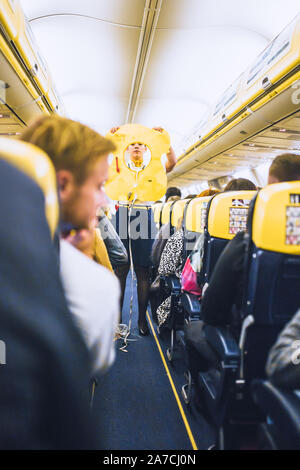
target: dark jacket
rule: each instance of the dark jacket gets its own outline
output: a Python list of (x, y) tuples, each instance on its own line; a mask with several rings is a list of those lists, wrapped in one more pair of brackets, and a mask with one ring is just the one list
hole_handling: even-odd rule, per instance
[(205, 292), (203, 297), (201, 306), (202, 318), (205, 323), (216, 326), (226, 325), (232, 323), (232, 311), (235, 306), (237, 311), (241, 306), (243, 283), (242, 274), (245, 255), (244, 232), (239, 232), (227, 245), (221, 254), (214, 268), (208, 287)]
[(93, 433), (88, 405), (88, 388), (90, 375), (89, 356), (79, 331), (74, 325), (67, 306), (58, 271), (57, 255), (53, 246), (45, 216), (45, 206), (44, 197), (38, 186), (28, 177), (0, 159), (0, 221), (0, 339), (5, 343), (6, 353), (6, 364), (0, 365), (0, 449), (78, 449), (95, 448)]

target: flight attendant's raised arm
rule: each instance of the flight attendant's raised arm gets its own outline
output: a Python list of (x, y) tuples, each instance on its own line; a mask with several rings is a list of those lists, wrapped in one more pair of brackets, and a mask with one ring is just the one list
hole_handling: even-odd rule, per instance
[(176, 165), (177, 161), (177, 157), (176, 156), (173, 148), (171, 146), (169, 150), (169, 152), (165, 155), (167, 156), (166, 169), (166, 173), (168, 173), (173, 170), (173, 169)]
[[(166, 173), (168, 173), (173, 170), (173, 169), (176, 165), (177, 161), (177, 158), (175, 154), (174, 150), (171, 145), (169, 151), (166, 155), (167, 159), (166, 166)], [(163, 128), (161, 127), (154, 127), (153, 129), (160, 132), (163, 132)]]

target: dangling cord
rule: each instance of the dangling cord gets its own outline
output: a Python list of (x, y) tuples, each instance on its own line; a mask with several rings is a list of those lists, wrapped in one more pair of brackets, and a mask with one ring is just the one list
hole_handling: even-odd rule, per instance
[(119, 351), (128, 352), (127, 349), (128, 341), (136, 341), (134, 340), (129, 340), (129, 337), (131, 333), (132, 318), (133, 310), (133, 306), (134, 284), (134, 271), (132, 251), (131, 236), (130, 224), (132, 209), (137, 198), (137, 197), (136, 193), (135, 196), (129, 208), (128, 217), (128, 229), (129, 251), (130, 266), (131, 276), (131, 292), (130, 305), (129, 322), (126, 333), (125, 331), (124, 333), (125, 335), (123, 339), (123, 344), (121, 348), (118, 348), (121, 350)]

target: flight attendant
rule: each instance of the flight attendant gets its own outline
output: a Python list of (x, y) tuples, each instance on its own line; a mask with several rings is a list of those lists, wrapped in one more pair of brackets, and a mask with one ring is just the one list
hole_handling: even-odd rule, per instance
[[(134, 269), (136, 274), (137, 280), (138, 306), (139, 310), (138, 323), (139, 335), (144, 336), (149, 335), (149, 330), (146, 318), (146, 312), (149, 299), (149, 295), (151, 282), (151, 267), (152, 263), (150, 258), (153, 241), (151, 237), (151, 219), (153, 216), (150, 205), (147, 211), (148, 233), (147, 239), (141, 238), (135, 239), (131, 239), (131, 246)], [(126, 162), (128, 168), (138, 173), (146, 167), (150, 160), (147, 162), (147, 146), (140, 142), (136, 142), (129, 145), (126, 152), (129, 157)], [(127, 276), (130, 268), (129, 264), (121, 265), (115, 268), (115, 273), (119, 279), (121, 286), (121, 313), (122, 311)], [(166, 156), (165, 170), (167, 174), (175, 167), (177, 160), (174, 150), (171, 146)], [(126, 239), (121, 238), (129, 254), (129, 238), (127, 233)], [(138, 208), (133, 208), (130, 223), (134, 217), (139, 216)], [(162, 133), (163, 129), (160, 127), (155, 127), (154, 130)], [(119, 127), (110, 129), (112, 134), (118, 131)]]

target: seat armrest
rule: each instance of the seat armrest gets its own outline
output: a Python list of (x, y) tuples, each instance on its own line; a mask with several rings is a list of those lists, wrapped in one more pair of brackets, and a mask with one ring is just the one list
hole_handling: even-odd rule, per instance
[(236, 341), (231, 333), (228, 328), (224, 327), (217, 327), (209, 325), (205, 325), (204, 330), (206, 338), (211, 347), (214, 349), (219, 356), (221, 360), (229, 366), (238, 366), (240, 358), (240, 351), (238, 345)]
[(195, 318), (200, 318), (200, 314), (201, 308), (199, 300), (197, 296), (186, 292), (182, 292), (181, 297), (181, 304), (184, 310), (184, 311), (188, 313), (190, 317)]
[(159, 292), (160, 286), (160, 280), (158, 276), (152, 283), (150, 289), (150, 291), (151, 293), (155, 293)]
[(268, 416), (276, 430), (277, 443), (280, 449), (300, 449), (300, 396), (299, 391), (292, 391), (280, 389), (275, 386), (269, 381), (256, 380), (251, 383), (252, 396), (255, 402), (264, 412), (266, 416)]

